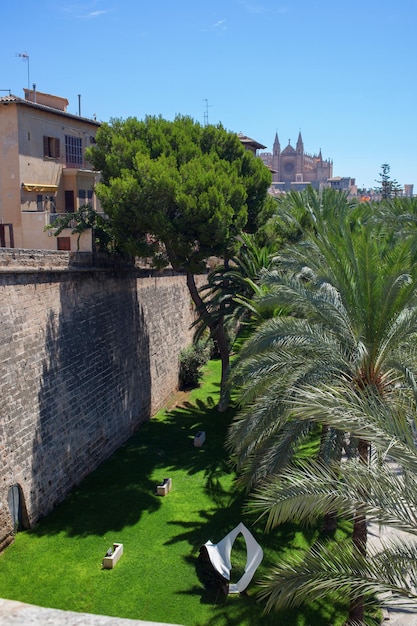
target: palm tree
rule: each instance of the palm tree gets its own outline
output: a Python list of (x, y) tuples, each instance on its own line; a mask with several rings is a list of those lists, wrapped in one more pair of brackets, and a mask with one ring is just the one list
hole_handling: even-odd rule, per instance
[(353, 211), (347, 211), (345, 215), (322, 218), (321, 214), (315, 214), (317, 234), (314, 238), (288, 250), (279, 257), (277, 269), (262, 272), (262, 284), (267, 293), (256, 304), (261, 309), (275, 310), (276, 315), (262, 324), (244, 346), (232, 371), (231, 383), (239, 388), (239, 399), (244, 408), (233, 424), (229, 434), (229, 442), (239, 467), (244, 469), (249, 485), (278, 470), (289, 460), (296, 434), (305, 435), (310, 431), (309, 426), (288, 418), (286, 400), (300, 384), (308, 382), (329, 381), (342, 370), (355, 379), (360, 389), (375, 383), (383, 392), (387, 371), (392, 367), (401, 374), (403, 364), (414, 360), (410, 344), (404, 345), (400, 361), (397, 352), (415, 329), (416, 311), (414, 304), (417, 284), (411, 279), (415, 271), (410, 246), (402, 240), (395, 242), (381, 235), (370, 221), (363, 224), (353, 221)]
[[(243, 409), (229, 430), (228, 443), (246, 486), (251, 487), (280, 472), (291, 459), (300, 441), (312, 431), (312, 421), (301, 420), (292, 402), (307, 385), (321, 386), (339, 380), (340, 376), (349, 381), (349, 393), (366, 397), (371, 389), (382, 399), (397, 389), (400, 382), (415, 392), (416, 386), (413, 372), (416, 364), (413, 345), (417, 328), (416, 284), (411, 241), (397, 238), (377, 227), (368, 207), (360, 214), (357, 208), (346, 201), (334, 207), (326, 196), (322, 202), (318, 197), (308, 205), (315, 233), (298, 245), (290, 248), (278, 258), (276, 270), (263, 272), (263, 284), (268, 293), (257, 304), (261, 307), (275, 307), (277, 315), (263, 324), (243, 348), (232, 373), (231, 381), (238, 389)], [(362, 558), (366, 553), (366, 515), (360, 506), (354, 519), (353, 543)], [(363, 464), (369, 460), (369, 440), (361, 436), (358, 441), (358, 448)], [(362, 608), (356, 599), (351, 608), (351, 622), (361, 620)], [(323, 412), (321, 422), (326, 424), (325, 439), (335, 432)], [(341, 450), (329, 447), (335, 459)]]
[[(239, 246), (237, 252), (223, 263), (215, 267), (207, 276), (207, 283), (200, 288), (205, 304), (213, 318), (219, 321), (223, 320), (227, 327), (232, 342), (238, 333), (242, 322), (249, 320), (249, 310), (246, 303), (252, 299), (255, 294), (259, 293), (258, 284), (261, 271), (270, 266), (272, 257), (275, 250), (272, 245), (258, 245), (254, 236), (243, 232), (239, 237)], [(199, 317), (195, 323), (197, 330), (195, 338), (199, 339), (205, 328), (204, 318)]]
[(262, 584), (261, 598), (266, 600), (266, 610), (298, 606), (303, 602), (329, 596), (343, 601), (350, 593), (352, 601), (348, 624), (364, 623), (363, 606), (367, 603), (374, 603), (376, 595), (391, 604), (400, 601), (403, 607), (407, 602), (415, 611), (417, 606), (417, 566), (415, 556), (417, 548), (417, 475), (416, 424), (415, 406), (411, 408), (408, 394), (401, 392), (400, 397), (392, 390), (392, 397), (381, 398), (379, 393), (362, 394), (352, 393), (352, 382), (343, 377), (335, 385), (317, 387), (307, 386), (300, 390), (294, 402), (299, 420), (325, 420), (336, 428), (373, 442), (375, 452), (369, 466), (352, 459), (333, 468), (314, 461), (304, 462), (285, 469), (280, 476), (272, 477), (255, 492), (249, 504), (250, 510), (257, 512), (260, 519), (266, 518), (266, 529), (271, 530), (279, 524), (290, 520), (305, 523), (311, 523), (335, 508), (346, 518), (354, 521), (358, 511), (376, 527), (383, 526), (402, 533), (387, 535), (393, 537), (378, 545), (370, 545), (366, 554), (352, 549), (348, 542), (329, 545), (317, 543), (304, 557), (293, 557), (274, 567)]

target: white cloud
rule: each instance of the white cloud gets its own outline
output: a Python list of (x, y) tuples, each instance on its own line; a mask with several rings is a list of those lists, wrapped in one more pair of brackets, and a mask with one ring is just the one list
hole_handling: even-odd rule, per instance
[(81, 3), (69, 5), (63, 7), (63, 11), (75, 19), (94, 19), (110, 12), (107, 10), (101, 9), (95, 9), (97, 2), (93, 1), (88, 3)]
[(227, 29), (226, 24), (226, 19), (221, 19), (216, 22), (212, 24), (208, 27), (201, 28), (202, 33), (203, 32), (209, 32), (215, 30), (220, 30), (224, 31)]
[(98, 11), (93, 11), (85, 15), (84, 17), (89, 18), (94, 18), (107, 13), (109, 12), (105, 10), (100, 10)]

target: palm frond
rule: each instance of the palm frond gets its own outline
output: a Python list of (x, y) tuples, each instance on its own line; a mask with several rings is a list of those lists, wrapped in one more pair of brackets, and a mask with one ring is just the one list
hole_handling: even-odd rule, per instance
[(273, 567), (267, 577), (260, 582), (261, 590), (258, 597), (266, 603), (266, 612), (297, 607), (306, 602), (330, 597), (344, 601), (348, 598), (364, 597), (365, 603), (375, 605), (375, 597), (389, 595), (390, 603), (401, 602), (402, 607), (406, 605), (417, 610), (417, 595), (412, 581), (416, 581), (417, 567), (415, 556), (417, 544), (413, 542), (401, 545), (386, 546), (383, 552), (372, 551), (370, 559), (353, 552), (350, 543), (340, 543), (330, 545), (316, 544), (304, 557), (290, 556), (282, 563)]

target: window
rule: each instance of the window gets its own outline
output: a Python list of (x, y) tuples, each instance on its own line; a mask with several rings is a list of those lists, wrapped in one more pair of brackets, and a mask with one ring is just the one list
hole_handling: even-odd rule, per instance
[(57, 250), (66, 251), (70, 251), (71, 249), (71, 241), (70, 237), (57, 237)]
[(90, 205), (93, 209), (94, 208), (93, 201), (93, 190), (87, 190), (79, 189), (78, 191), (79, 205), (80, 207), (86, 204)]
[(43, 205), (43, 195), (41, 194), (37, 194), (37, 201), (36, 199), (37, 205), (37, 211), (42, 211), (44, 210)]
[(72, 167), (81, 167), (83, 162), (82, 147), (82, 139), (74, 136), (65, 135), (65, 146), (66, 162), (67, 166)]
[(74, 195), (74, 191), (70, 190), (66, 190), (65, 193), (65, 212), (68, 213), (74, 213), (75, 209)]
[(43, 136), (44, 157), (53, 158), (59, 158), (60, 154), (60, 141), (58, 138), (46, 136)]

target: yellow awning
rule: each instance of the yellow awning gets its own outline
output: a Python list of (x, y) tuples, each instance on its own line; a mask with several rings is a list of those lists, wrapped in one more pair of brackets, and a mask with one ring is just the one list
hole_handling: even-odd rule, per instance
[(54, 193), (58, 190), (58, 186), (57, 185), (38, 183), (22, 183), (22, 189), (29, 192), (45, 192)]

